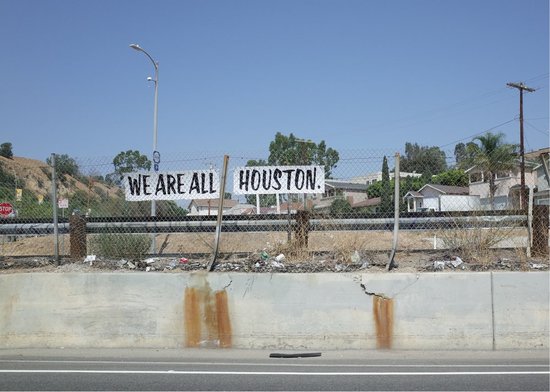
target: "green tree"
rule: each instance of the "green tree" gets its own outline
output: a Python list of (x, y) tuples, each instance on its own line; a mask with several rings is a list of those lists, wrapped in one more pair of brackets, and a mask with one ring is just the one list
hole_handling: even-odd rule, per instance
[(10, 159), (14, 158), (13, 157), (12, 147), (12, 143), (11, 143), (5, 142), (7, 143), (2, 143), (0, 146), (0, 156)]
[(421, 146), (416, 143), (409, 143), (408, 141), (405, 145), (405, 156), (401, 158), (400, 165), (401, 171), (406, 172), (412, 172), (423, 173), (429, 178), (433, 175), (447, 170), (446, 157), (445, 153), (438, 147)]
[[(56, 173), (58, 177), (63, 182), (64, 175), (69, 175), (73, 177), (79, 177), (79, 167), (75, 159), (71, 158), (68, 154), (63, 154), (57, 155), (56, 153), (55, 160), (55, 167)], [(52, 166), (52, 161), (51, 157), (46, 158), (46, 163), (50, 166)]]
[[(424, 177), (414, 177), (408, 176), (405, 178), (401, 178), (400, 183), (400, 211), (406, 211), (406, 205), (403, 200), (403, 198), (407, 192), (412, 191), (417, 191), (424, 186), (426, 182)], [(382, 181), (377, 181), (369, 186), (367, 189), (367, 193), (369, 198), (373, 198), (378, 197), (382, 198), (383, 188)], [(395, 179), (390, 179), (390, 194), (393, 195), (395, 191)], [(381, 212), (389, 212), (393, 211), (393, 203), (390, 203), (390, 209), (383, 210), (385, 209), (380, 208)]]
[(157, 216), (160, 217), (176, 217), (174, 216), (180, 217), (188, 215), (188, 210), (181, 207), (174, 201), (170, 200), (162, 200), (157, 202), (156, 206), (157, 210)]
[(463, 161), (461, 164), (463, 168), (475, 167), (483, 173), (486, 180), (489, 184), (489, 191), (491, 207), (495, 209), (494, 199), (498, 186), (495, 181), (498, 173), (510, 171), (515, 168), (517, 156), (517, 145), (505, 143), (503, 133), (494, 134), (488, 131), (486, 134), (474, 138), (472, 143), (468, 144), (467, 153), (470, 158)]
[(472, 142), (468, 142), (467, 144), (461, 143), (456, 144), (455, 147), (454, 151), (455, 161), (456, 162), (455, 166), (457, 167), (461, 167), (463, 162), (467, 161), (467, 160), (472, 158), (469, 154), (471, 147), (468, 146), (471, 144), (476, 144)]
[(345, 217), (350, 215), (353, 213), (353, 209), (348, 200), (346, 200), (342, 198), (337, 198), (331, 203), (330, 208), (330, 212), (331, 216), (341, 218), (341, 217)]
[(435, 184), (444, 185), (465, 187), (468, 186), (468, 176), (463, 170), (459, 169), (452, 169), (447, 171), (446, 171), (432, 177), (431, 183)]
[(116, 184), (120, 185), (123, 177), (125, 174), (139, 171), (149, 171), (151, 168), (151, 162), (146, 155), (141, 154), (138, 150), (127, 150), (116, 155), (113, 162), (115, 172), (107, 176), (107, 180)]
[(1, 162), (0, 163), (0, 187), (6, 187), (12, 190), (12, 192), (16, 184), (16, 180), (15, 176), (10, 173), (6, 170), (4, 168)]
[(383, 212), (388, 212), (392, 210), (392, 187), (390, 181), (390, 177), (388, 164), (387, 157), (385, 156), (383, 157), (382, 172), (381, 185), (380, 196), (381, 200), (380, 205), (380, 210)]
[(324, 140), (318, 144), (298, 138), (291, 133), (287, 136), (277, 131), (274, 140), (270, 143), (269, 148), (270, 153), (267, 164), (271, 165), (319, 165), (325, 167), (325, 178), (331, 178), (332, 170), (336, 167), (339, 160), (339, 153), (335, 150), (327, 146)]

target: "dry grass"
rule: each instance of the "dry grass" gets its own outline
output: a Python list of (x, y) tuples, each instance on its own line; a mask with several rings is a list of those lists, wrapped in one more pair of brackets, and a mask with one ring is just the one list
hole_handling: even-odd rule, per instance
[[(391, 251), (392, 233), (388, 231), (320, 231), (310, 233), (307, 250), (298, 249), (294, 242), (287, 243), (287, 232), (222, 233), (220, 243), (220, 252), (225, 254), (246, 253), (253, 254), (265, 251), (272, 256), (283, 253), (288, 261), (305, 259), (315, 252), (330, 252), (339, 262), (350, 263), (352, 254), (357, 251), (364, 255)], [(506, 237), (497, 228), (493, 230), (404, 231), (400, 232), (398, 250), (403, 254), (418, 251), (434, 251), (434, 236), (437, 240), (438, 250), (449, 249), (465, 260), (483, 260), (489, 258), (489, 248), (496, 247), (518, 248), (518, 255), (525, 253), (520, 240), (516, 247), (511, 241), (504, 241), (510, 238), (526, 239), (526, 229), (506, 230)], [(174, 254), (183, 256), (200, 253), (212, 254), (214, 245), (215, 233), (173, 233), (156, 235), (157, 249), (162, 249), (162, 254)], [(53, 236), (49, 236), (20, 237), (14, 242), (7, 242), (7, 236), (0, 237), (0, 256), (21, 256), (54, 255)], [(69, 255), (69, 235), (61, 235), (60, 240), (60, 255)], [(96, 235), (88, 235), (88, 252), (93, 251), (92, 243)]]
[(480, 223), (477, 226), (475, 221), (470, 228), (466, 229), (462, 228), (456, 223), (454, 228), (443, 230), (439, 230), (437, 234), (443, 241), (444, 247), (457, 254), (463, 259), (474, 260), (482, 265), (489, 264), (491, 261), (492, 249), (498, 247), (512, 247), (518, 249), (518, 254), (525, 252), (522, 246), (526, 239), (527, 233), (525, 228), (516, 228), (503, 226), (497, 222), (487, 227), (487, 223)]

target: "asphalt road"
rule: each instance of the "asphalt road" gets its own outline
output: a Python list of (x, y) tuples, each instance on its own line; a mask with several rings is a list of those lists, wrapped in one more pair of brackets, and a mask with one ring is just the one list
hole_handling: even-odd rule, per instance
[(321, 357), (309, 358), (269, 358), (269, 351), (229, 350), (0, 350), (0, 390), (72, 390), (134, 390), (139, 391), (162, 390), (246, 390), (262, 391), (299, 390), (305, 391), (342, 390), (416, 391), (421, 390), (444, 391), (456, 390), (465, 391), (548, 391), (550, 380), (548, 350), (525, 352), (405, 352), (383, 351), (339, 351), (323, 352)]

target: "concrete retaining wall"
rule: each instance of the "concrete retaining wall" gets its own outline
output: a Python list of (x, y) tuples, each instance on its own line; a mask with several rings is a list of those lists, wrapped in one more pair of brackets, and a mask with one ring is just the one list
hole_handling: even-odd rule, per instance
[(165, 273), (66, 273), (32, 273), (0, 275), (0, 348), (32, 347), (213, 347), (295, 349), (368, 349), (383, 348), (406, 349), (528, 349), (549, 347), (549, 273), (497, 272), (493, 273), (351, 274), (320, 273), (316, 274)]

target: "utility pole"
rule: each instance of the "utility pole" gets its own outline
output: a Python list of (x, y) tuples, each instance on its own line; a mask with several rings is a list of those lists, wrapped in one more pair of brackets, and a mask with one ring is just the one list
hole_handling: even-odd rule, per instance
[(521, 82), (519, 83), (507, 83), (507, 86), (518, 89), (520, 93), (520, 114), (519, 116), (520, 126), (520, 179), (521, 188), (520, 189), (520, 209), (527, 209), (527, 202), (525, 183), (525, 165), (524, 138), (523, 115), (523, 91), (532, 92), (536, 90), (526, 86)]

